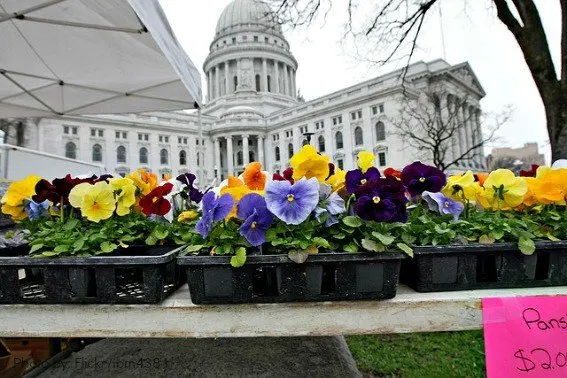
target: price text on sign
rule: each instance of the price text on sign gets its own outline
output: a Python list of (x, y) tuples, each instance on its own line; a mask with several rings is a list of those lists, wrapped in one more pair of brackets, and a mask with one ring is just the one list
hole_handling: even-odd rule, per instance
[(486, 298), (482, 300), (487, 372), (488, 378), (515, 377), (537, 378), (542, 377), (567, 377), (567, 296), (536, 296), (532, 297)]

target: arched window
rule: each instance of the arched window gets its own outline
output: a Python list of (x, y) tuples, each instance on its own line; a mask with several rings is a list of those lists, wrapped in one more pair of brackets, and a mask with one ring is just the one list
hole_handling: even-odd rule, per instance
[(292, 155), (293, 157), (294, 152), (294, 148), (292, 143), (289, 143), (288, 146), (288, 156), (291, 160)]
[(261, 91), (261, 86), (260, 75), (258, 74), (256, 75), (255, 76), (255, 81), (256, 91), (259, 92)]
[(269, 75), (267, 75), (267, 91), (270, 92), (271, 92), (271, 76)]
[(238, 83), (238, 77), (236, 76), (233, 77), (234, 91), (238, 90), (237, 89)]
[(380, 121), (376, 123), (375, 128), (376, 137), (376, 141), (384, 141), (386, 138), (385, 130), (385, 126), (383, 122)]
[(318, 138), (318, 142), (319, 152), (325, 152), (325, 140), (324, 136), (320, 135)]
[(341, 133), (340, 131), (335, 134), (336, 148), (338, 149), (342, 149), (343, 147), (343, 138), (342, 131)]
[(126, 148), (123, 146), (119, 146), (117, 149), (117, 162), (120, 163), (125, 163), (126, 161)]
[(255, 155), (254, 151), (249, 151), (249, 162), (254, 162), (255, 160)]
[(280, 161), (280, 149), (279, 147), (275, 147), (275, 161)]
[(168, 152), (166, 149), (162, 149), (160, 152), (160, 164), (163, 165), (167, 165), (168, 163)]
[(237, 154), (237, 165), (243, 165), (243, 153), (242, 151), (238, 151)]
[(72, 142), (68, 142), (65, 146), (65, 157), (73, 159), (76, 159), (76, 145)]
[(302, 146), (304, 146), (310, 144), (310, 142), (306, 139), (305, 138), (302, 142)]
[(148, 164), (148, 151), (146, 147), (142, 147), (139, 151), (139, 163), (142, 164)]
[(92, 148), (92, 161), (95, 162), (102, 162), (102, 148), (99, 144), (95, 144)]
[(363, 132), (361, 127), (356, 127), (354, 131), (355, 141), (355, 145), (362, 145), (363, 143)]
[(179, 164), (182, 165), (186, 165), (187, 161), (186, 156), (186, 152), (183, 150), (182, 149), (179, 153)]

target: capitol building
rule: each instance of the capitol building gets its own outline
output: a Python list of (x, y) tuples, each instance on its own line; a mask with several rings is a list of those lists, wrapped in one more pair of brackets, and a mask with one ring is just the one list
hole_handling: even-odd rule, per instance
[[(394, 131), (392, 122), (400, 113), (401, 99), (404, 94), (418, 95), (432, 88), (439, 92), (441, 103), (448, 101), (461, 116), (463, 125), (454, 139), (452, 154), (467, 150), (481, 136), (479, 100), (486, 95), (468, 63), (451, 65), (443, 60), (415, 63), (409, 66), (403, 86), (401, 71), (392, 72), (306, 102), (298, 96), (296, 75), (299, 65), (279, 25), (269, 15), (270, 7), (254, 0), (233, 0), (223, 11), (217, 23), (215, 36), (210, 45), (210, 52), (203, 65), (206, 81), (207, 100), (201, 111), (202, 133), (200, 138), (198, 113), (181, 111), (137, 114), (51, 117), (29, 120), (19, 143), (24, 147), (71, 158), (102, 164), (111, 174), (123, 174), (142, 167), (157, 173), (175, 175), (186, 172), (202, 172), (205, 183), (219, 182), (229, 175), (239, 174), (250, 161), (260, 161), (266, 170), (281, 171), (286, 168), (289, 158), (306, 143), (311, 143), (319, 152), (329, 155), (338, 166), (349, 168), (355, 166), (357, 153), (362, 150), (374, 151), (378, 168), (400, 168), (417, 159), (418, 153)], [(483, 169), (484, 159), (480, 147), (477, 156), (460, 164), (459, 169)]]

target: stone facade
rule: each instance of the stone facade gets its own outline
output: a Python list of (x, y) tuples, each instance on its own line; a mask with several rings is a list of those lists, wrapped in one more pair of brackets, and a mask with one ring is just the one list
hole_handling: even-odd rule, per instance
[[(161, 173), (178, 174), (182, 172), (203, 170), (204, 182), (220, 181), (231, 174), (239, 174), (250, 161), (259, 160), (267, 170), (278, 171), (285, 169), (290, 156), (308, 142), (333, 159), (339, 166), (352, 167), (360, 150), (375, 151), (377, 166), (400, 168), (416, 159), (418, 153), (393, 133), (391, 120), (399, 114), (402, 96), (409, 94), (416, 96), (432, 87), (442, 95), (440, 101), (462, 113), (463, 126), (454, 140), (454, 153), (471, 146), (481, 133), (479, 101), (485, 94), (468, 63), (453, 66), (442, 60), (414, 63), (408, 69), (402, 86), (402, 70), (395, 71), (307, 102), (297, 97), (296, 72), (298, 65), (280, 28), (271, 18), (269, 8), (253, 0), (234, 0), (223, 12), (218, 22), (215, 37), (210, 46), (210, 53), (203, 66), (207, 82), (208, 98), (201, 115), (202, 139), (200, 143), (198, 115), (194, 112), (161, 112), (140, 114), (44, 118), (35, 123), (27, 147), (88, 161), (102, 162), (111, 173), (120, 174), (142, 167)], [(463, 164), (460, 168), (482, 169), (484, 158), (480, 156)], [(203, 144), (203, 156), (198, 156), (199, 143)]]

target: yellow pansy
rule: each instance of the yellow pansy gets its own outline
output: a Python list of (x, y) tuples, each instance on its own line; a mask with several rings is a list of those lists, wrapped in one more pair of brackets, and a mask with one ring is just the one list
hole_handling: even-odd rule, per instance
[(149, 194), (152, 190), (156, 188), (158, 184), (158, 179), (156, 175), (152, 173), (150, 173), (143, 169), (139, 169), (135, 172), (133, 172), (126, 177), (131, 179), (136, 187), (137, 187), (139, 191), (142, 196)]
[(227, 185), (221, 188), (220, 193), (221, 195), (225, 194), (229, 194), (233, 197), (235, 204), (231, 212), (227, 215), (226, 219), (236, 217), (237, 205), (241, 198), (250, 193), (254, 192), (245, 185), (243, 181), (233, 176), (229, 176)]
[(30, 200), (33, 195), (35, 195), (35, 186), (41, 179), (39, 176), (31, 175), (23, 179), (24, 180), (15, 181), (10, 185), (1, 200), (2, 205), (1, 209), (3, 213), (11, 216), (14, 221), (20, 221), (26, 218), (27, 215), (24, 209), (24, 200)]
[(290, 164), (293, 168), (293, 179), (297, 181), (304, 177), (308, 179), (315, 177), (319, 182), (323, 182), (329, 177), (329, 157), (325, 155), (320, 155), (312, 145), (304, 145), (303, 148), (290, 159)]
[(528, 185), (525, 179), (521, 177), (516, 177), (512, 171), (505, 169), (498, 169), (490, 173), (484, 184), (484, 191), (478, 197), (483, 207), (498, 210), (512, 208), (516, 207), (523, 203), (525, 197), (528, 191)]
[(333, 192), (336, 192), (341, 190), (345, 187), (345, 183), (346, 175), (347, 172), (335, 166), (335, 170), (334, 174), (329, 177), (326, 181), (327, 184), (331, 185)]
[(567, 194), (567, 169), (549, 169), (549, 167), (541, 167), (537, 169), (536, 177), (540, 183), (538, 189), (535, 193), (536, 197), (541, 204), (555, 204), (564, 205)]
[(113, 215), (116, 205), (112, 188), (107, 182), (99, 182), (94, 185), (90, 186), (84, 195), (81, 204), (81, 212), (89, 221), (98, 222), (109, 218)]
[(375, 157), (373, 153), (369, 151), (362, 151), (358, 153), (357, 158), (357, 164), (360, 169), (364, 174), (369, 168), (374, 167), (374, 161)]
[(84, 197), (87, 192), (89, 191), (91, 186), (93, 186), (92, 184), (88, 183), (81, 183), (77, 185), (70, 191), (69, 196), (69, 203), (75, 208), (80, 208)]
[(181, 222), (190, 221), (195, 219), (198, 217), (198, 213), (196, 211), (192, 210), (188, 210), (181, 213), (180, 213), (178, 217), (178, 221)]
[(108, 181), (111, 187), (115, 193), (116, 197), (116, 211), (117, 215), (122, 216), (129, 214), (132, 206), (136, 203), (136, 187), (131, 179), (127, 178), (112, 178)]
[(456, 175), (448, 177), (446, 186), (442, 189), (442, 193), (446, 196), (457, 201), (462, 201), (467, 200), (472, 201), (476, 199), (478, 194), (481, 190), (480, 186), (475, 180), (474, 175), (472, 171), (468, 171), (462, 175)]

